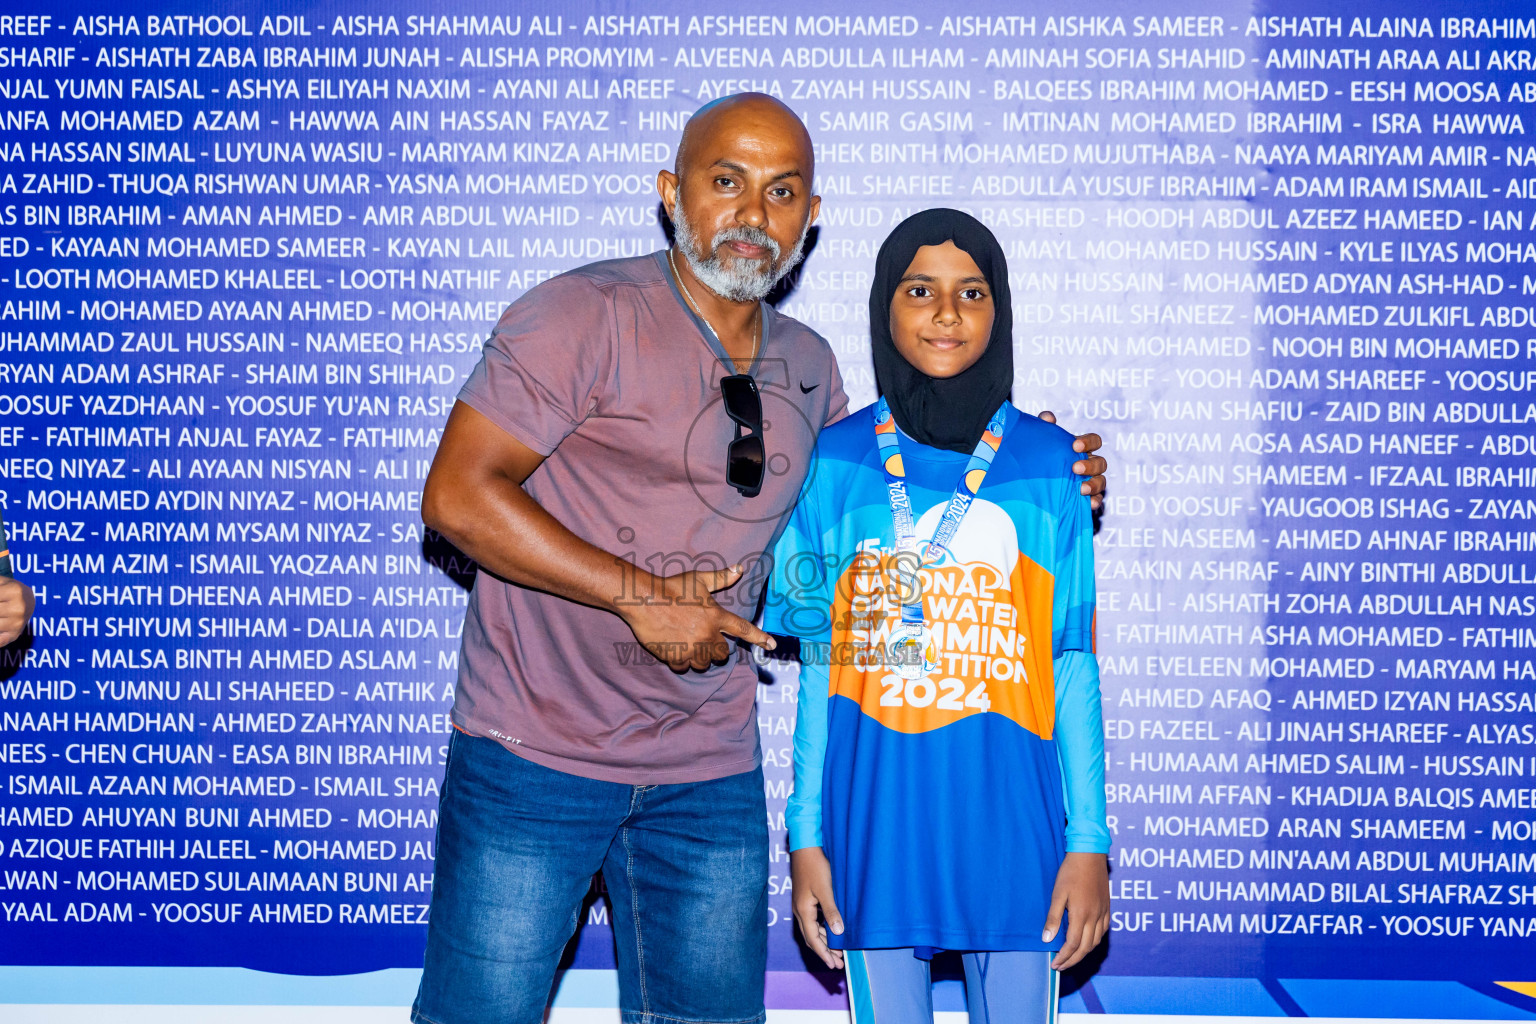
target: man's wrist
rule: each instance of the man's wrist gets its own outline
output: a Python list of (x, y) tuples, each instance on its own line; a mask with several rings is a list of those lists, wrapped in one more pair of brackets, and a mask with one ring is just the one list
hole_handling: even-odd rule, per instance
[(633, 616), (652, 602), (653, 598), (665, 590), (663, 578), (637, 567), (631, 562), (624, 562), (621, 568), (617, 588), (610, 588), (613, 592), (602, 604), (603, 609), (617, 614), (628, 624), (633, 626)]

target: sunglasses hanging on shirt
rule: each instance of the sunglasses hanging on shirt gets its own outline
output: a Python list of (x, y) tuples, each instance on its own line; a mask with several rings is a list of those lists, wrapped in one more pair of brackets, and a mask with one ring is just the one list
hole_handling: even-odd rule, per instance
[(720, 385), (726, 412), (735, 425), (736, 437), (729, 443), (727, 455), (727, 482), (745, 497), (754, 497), (759, 494), (764, 476), (765, 450), (762, 432), (762, 408), (757, 385), (749, 374), (734, 374), (721, 378)]
[[(729, 443), (727, 454), (727, 481), (745, 497), (755, 497), (760, 493), (764, 473), (765, 449), (762, 433), (762, 414), (760, 396), (754, 378), (749, 374), (735, 373), (722, 378), (720, 384), (726, 412), (735, 424), (735, 439)], [(667, 254), (672, 273), (689, 307), (705, 325), (724, 350), (719, 334), (699, 309), (677, 268), (673, 250), (669, 248)], [(764, 328), (760, 306), (754, 313), (758, 318), (758, 333), (754, 341), (749, 363), (755, 362)]]

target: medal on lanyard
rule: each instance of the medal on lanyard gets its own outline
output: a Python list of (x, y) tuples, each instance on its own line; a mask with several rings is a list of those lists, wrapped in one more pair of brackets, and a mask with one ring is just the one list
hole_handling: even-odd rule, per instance
[(896, 542), (898, 566), (910, 567), (897, 582), (901, 593), (900, 620), (886, 644), (886, 666), (903, 678), (916, 679), (937, 671), (937, 654), (929, 628), (925, 625), (918, 569), (945, 556), (964, 516), (984, 480), (1003, 437), (1007, 400), (994, 413), (972, 455), (930, 541), (919, 551), (910, 499), (907, 490), (897, 427), (885, 397), (881, 397), (874, 413), (875, 432), (886, 480)]

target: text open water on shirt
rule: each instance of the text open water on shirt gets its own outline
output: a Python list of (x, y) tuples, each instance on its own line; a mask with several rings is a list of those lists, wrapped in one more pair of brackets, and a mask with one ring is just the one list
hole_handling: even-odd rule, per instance
[[(925, 622), (929, 625), (938, 670), (914, 681), (882, 666), (833, 657), (829, 693), (856, 701), (864, 713), (899, 733), (925, 733), (986, 710), (1002, 715), (1044, 739), (1052, 738), (1055, 709), (1052, 652), (1048, 644), (1027, 645), (1027, 636), (1052, 636), (1054, 576), (1018, 551), (1015, 527), (1002, 508), (980, 497), (973, 502), (944, 557), (920, 570)], [(863, 552), (853, 560), (836, 585), (833, 609), (832, 649), (884, 652), (886, 640), (900, 621), (900, 593), (894, 586), (893, 551)], [(920, 516), (916, 530), (918, 537), (931, 536), (945, 507), (941, 502)]]
[[(792, 391), (790, 368), (786, 360), (765, 358), (758, 362), (754, 375), (762, 406), (766, 477), (805, 476), (800, 485), (772, 495), (767, 487), (758, 497), (744, 498), (725, 481), (726, 448), (736, 435), (736, 426), (726, 413), (724, 400), (718, 389), (691, 423), (685, 442), (685, 465), (689, 484), (701, 503), (721, 517), (740, 523), (763, 523), (784, 517), (791, 511), (809, 480), (810, 456), (825, 413), (825, 398), (810, 391)], [(720, 377), (737, 372), (722, 361), (719, 365)]]

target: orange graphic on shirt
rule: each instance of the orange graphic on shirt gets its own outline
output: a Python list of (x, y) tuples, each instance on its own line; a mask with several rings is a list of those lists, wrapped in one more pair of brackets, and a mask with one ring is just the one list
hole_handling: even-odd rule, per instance
[(1051, 739), (1054, 723), (1052, 637), (1053, 575), (1023, 555), (1018, 555), (1008, 576), (989, 561), (941, 564), (920, 569), (916, 581), (923, 598), (924, 618), (932, 639), (929, 657), (938, 667), (920, 679), (908, 680), (886, 663), (888, 639), (900, 623), (901, 578), (892, 555), (866, 551), (859, 553), (838, 581), (834, 596), (830, 693), (857, 701), (864, 713), (891, 729), (905, 733), (927, 732), (980, 713), (1001, 714), (1043, 739)]

